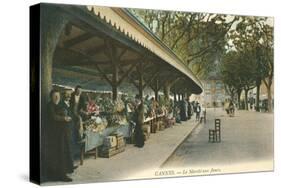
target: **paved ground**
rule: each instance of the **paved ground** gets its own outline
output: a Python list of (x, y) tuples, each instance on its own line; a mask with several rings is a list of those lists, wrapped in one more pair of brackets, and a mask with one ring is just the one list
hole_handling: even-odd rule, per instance
[[(244, 111), (237, 111), (235, 117), (229, 117), (220, 109), (208, 109), (207, 114), (208, 118), (207, 123), (199, 126), (188, 139), (186, 139), (170, 157), (163, 166), (163, 169), (179, 169), (178, 174), (193, 175), (200, 175), (213, 173), (225, 173), (229, 172), (234, 173), (238, 172), (261, 171), (267, 171), (273, 169), (273, 114)], [(208, 130), (214, 128), (214, 121), (215, 117), (220, 118), (222, 122), (222, 143), (208, 143)], [(182, 168), (186, 168), (185, 173), (181, 172)]]
[[(103, 158), (94, 159), (90, 158), (86, 159), (83, 166), (79, 167), (72, 176), (74, 183), (80, 183), (134, 179), (140, 179), (152, 177), (158, 178), (161, 177), (186, 176), (214, 174), (259, 171), (268, 171), (273, 169), (273, 114), (244, 111), (237, 111), (235, 117), (229, 117), (220, 109), (207, 109), (207, 124), (198, 124), (193, 120), (186, 122), (171, 128), (166, 129), (155, 134), (151, 134), (150, 138), (142, 149), (137, 148), (132, 145), (126, 145), (126, 151), (109, 159)], [(214, 128), (214, 118), (220, 118), (222, 122), (222, 143), (208, 143), (208, 130)], [(49, 185), (62, 184), (61, 182), (47, 182), (42, 185)]]
[[(155, 134), (151, 134), (150, 138), (146, 142), (144, 148), (139, 149), (130, 144), (131, 145), (127, 144), (125, 152), (116, 155), (109, 159), (105, 158), (97, 158), (99, 159), (89, 158), (85, 159), (83, 166), (80, 166), (72, 175), (73, 183), (111, 181), (123, 179), (123, 180), (130, 179), (136, 179), (152, 177), (156, 177), (155, 174), (159, 168), (173, 152), (184, 139), (194, 130), (198, 123), (192, 120), (179, 124), (171, 128), (168, 128)], [(64, 184), (60, 182), (47, 182), (42, 185), (47, 185)]]

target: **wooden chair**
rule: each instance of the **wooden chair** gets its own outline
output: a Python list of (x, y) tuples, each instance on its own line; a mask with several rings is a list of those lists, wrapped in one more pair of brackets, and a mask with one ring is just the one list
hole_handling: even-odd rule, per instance
[(211, 143), (215, 142), (215, 130), (211, 129), (209, 129), (209, 142), (213, 142)]
[(217, 142), (221, 142), (221, 120), (219, 119), (215, 119), (215, 141)]

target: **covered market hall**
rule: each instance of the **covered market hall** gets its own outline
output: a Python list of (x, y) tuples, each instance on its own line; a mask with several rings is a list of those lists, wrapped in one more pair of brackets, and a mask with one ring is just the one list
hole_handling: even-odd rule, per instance
[[(191, 71), (177, 56), (131, 13), (127, 9), (95, 6), (86, 6), (50, 4), (41, 4), (40, 11), (41, 47), (40, 61), (41, 70), (40, 74), (41, 84), (41, 133), (47, 125), (46, 106), (49, 100), (49, 94), (52, 88), (56, 87), (62, 90), (73, 90), (77, 85), (81, 86), (83, 92), (99, 106), (100, 122), (104, 122), (102, 116), (108, 112), (107, 108), (118, 108), (111, 116), (117, 116), (124, 113), (129, 113), (129, 110), (124, 111), (131, 95), (137, 95), (141, 102), (137, 120), (141, 125), (147, 140), (150, 133), (156, 133), (161, 127), (159, 121), (164, 121), (168, 116), (163, 109), (151, 115), (146, 115), (145, 106), (149, 106), (145, 100), (147, 94), (159, 104), (163, 101), (171, 101), (175, 103), (192, 94), (201, 94), (202, 86), (199, 80)], [(103, 146), (105, 138), (117, 133), (117, 147), (119, 141), (118, 136), (124, 138), (128, 144), (131, 136), (130, 120), (119, 117), (113, 120), (106, 119), (106, 125), (101, 128), (97, 125), (97, 117), (92, 117), (83, 123), (85, 142), (79, 155), (81, 165), (85, 153), (93, 151), (98, 156), (111, 157), (109, 152), (118, 153), (118, 149), (109, 151), (105, 154), (96, 148)], [(127, 100), (119, 105), (121, 98)], [(106, 101), (111, 100), (111, 107)]]

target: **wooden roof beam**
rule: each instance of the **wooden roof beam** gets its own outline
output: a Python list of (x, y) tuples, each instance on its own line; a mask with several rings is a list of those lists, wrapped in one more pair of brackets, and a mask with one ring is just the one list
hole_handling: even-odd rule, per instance
[(91, 56), (105, 51), (106, 47), (106, 45), (104, 44), (99, 46), (98, 46), (88, 50), (86, 53), (87, 53), (87, 55)]
[(90, 39), (91, 38), (95, 36), (91, 33), (85, 33), (83, 34), (82, 34), (74, 38), (64, 42), (64, 46), (65, 48), (69, 48), (75, 45), (83, 42)]

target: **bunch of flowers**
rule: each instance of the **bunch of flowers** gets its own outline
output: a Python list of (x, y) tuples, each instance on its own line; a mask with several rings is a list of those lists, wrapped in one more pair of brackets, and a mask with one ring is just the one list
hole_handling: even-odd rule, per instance
[(117, 100), (113, 102), (114, 107), (113, 112), (114, 113), (120, 113), (124, 111), (125, 110), (125, 106), (123, 101), (121, 99), (117, 99)]
[(99, 107), (99, 111), (105, 113), (112, 114), (114, 111), (114, 104), (110, 98), (103, 98), (99, 99), (97, 103)]

